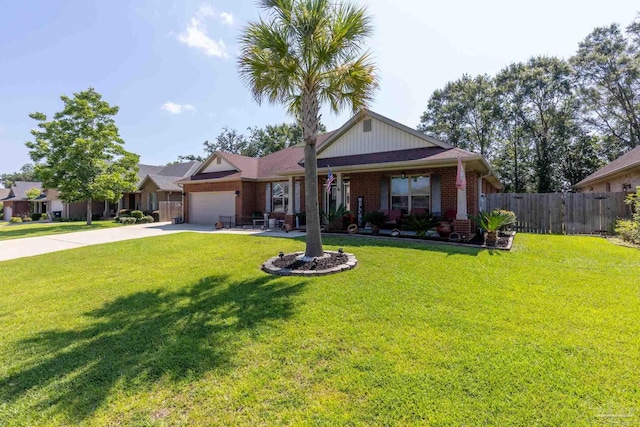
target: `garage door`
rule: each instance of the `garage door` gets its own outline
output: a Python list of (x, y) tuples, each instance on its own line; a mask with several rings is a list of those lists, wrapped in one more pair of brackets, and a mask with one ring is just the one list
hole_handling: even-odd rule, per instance
[[(189, 208), (189, 222), (195, 224), (201, 224), (212, 225), (219, 221), (221, 216), (231, 217), (231, 225), (235, 225), (235, 192), (203, 192), (201, 193), (190, 193)], [(227, 219), (222, 220), (226, 223)]]

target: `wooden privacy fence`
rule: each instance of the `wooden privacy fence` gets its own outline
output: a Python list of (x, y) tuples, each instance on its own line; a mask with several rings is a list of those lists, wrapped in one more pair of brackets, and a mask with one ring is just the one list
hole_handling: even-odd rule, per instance
[(178, 217), (182, 217), (182, 203), (180, 202), (161, 201), (158, 203), (159, 209), (159, 219), (162, 223), (162, 221), (172, 221), (172, 218)]
[(490, 194), (486, 195), (486, 210), (503, 209), (513, 211), (517, 217), (516, 230), (533, 233), (546, 234), (581, 234), (606, 233), (614, 221), (619, 218), (629, 218), (631, 214), (630, 207), (624, 203), (627, 193), (621, 192), (614, 193), (510, 193)]

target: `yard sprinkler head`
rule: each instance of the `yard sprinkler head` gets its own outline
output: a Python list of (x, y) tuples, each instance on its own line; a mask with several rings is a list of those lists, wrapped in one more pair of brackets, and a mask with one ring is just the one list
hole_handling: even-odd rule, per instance
[(344, 252), (343, 248), (341, 246), (338, 250), (338, 251), (339, 254), (343, 254)]
[(280, 251), (279, 254), (280, 259), (283, 259), (284, 257), (284, 252), (282, 251)]

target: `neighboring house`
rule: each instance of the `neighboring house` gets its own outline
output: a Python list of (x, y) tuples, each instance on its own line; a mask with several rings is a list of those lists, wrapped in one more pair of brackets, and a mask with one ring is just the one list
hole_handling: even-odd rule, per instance
[[(322, 210), (326, 211), (341, 204), (358, 216), (360, 223), (365, 212), (383, 210), (407, 213), (424, 211), (441, 216), (452, 216), (457, 232), (468, 233), (472, 230), (468, 214), (477, 214), (483, 202), (484, 194), (500, 191), (502, 186), (485, 159), (480, 155), (452, 146), (371, 111), (366, 110), (351, 119), (338, 130), (320, 135), (317, 142), (319, 196)], [(192, 223), (211, 224), (219, 221), (221, 217), (233, 219), (234, 224), (250, 224), (253, 213), (264, 212), (291, 225), (295, 225), (295, 216), (304, 211), (304, 148), (300, 144), (260, 158), (253, 158), (221, 152), (214, 153), (188, 177), (177, 182), (185, 190), (184, 209), (185, 220)], [(466, 186), (460, 190), (456, 188), (457, 159), (460, 158), (466, 172)], [(328, 194), (325, 187), (329, 167), (335, 179)]]
[(162, 166), (156, 166), (140, 164), (138, 174), (137, 191), (132, 193), (125, 193), (119, 202), (118, 209), (136, 209), (146, 211), (153, 211), (158, 209), (158, 205), (160, 201), (182, 202), (182, 189), (175, 182), (194, 173), (202, 162), (192, 161)]
[[(14, 216), (19, 216), (24, 214), (29, 215), (31, 211), (31, 207), (33, 204), (33, 213), (46, 213), (54, 211), (63, 211), (63, 203), (58, 198), (58, 192), (55, 190), (42, 189), (42, 184), (38, 182), (15, 181), (9, 189), (8, 194), (0, 200), (3, 204), (4, 215), (4, 219), (7, 220)], [(36, 188), (41, 191), (40, 195), (33, 200), (29, 200), (26, 192), (33, 188)]]
[(628, 192), (635, 191), (635, 187), (640, 186), (640, 146), (631, 150), (590, 175), (578, 183), (573, 186), (579, 192)]

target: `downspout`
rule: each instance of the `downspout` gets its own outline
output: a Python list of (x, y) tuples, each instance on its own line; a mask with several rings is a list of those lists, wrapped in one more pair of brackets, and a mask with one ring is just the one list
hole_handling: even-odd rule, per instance
[(182, 187), (181, 196), (181, 222), (184, 223), (185, 219), (185, 212), (184, 208), (185, 204), (185, 200), (184, 185), (179, 183), (177, 184), (181, 189)]
[(480, 208), (482, 204), (482, 198), (483, 194), (482, 187), (483, 179), (488, 177), (492, 175), (493, 174), (489, 173), (485, 175), (480, 175), (478, 179), (478, 211), (480, 211)]

